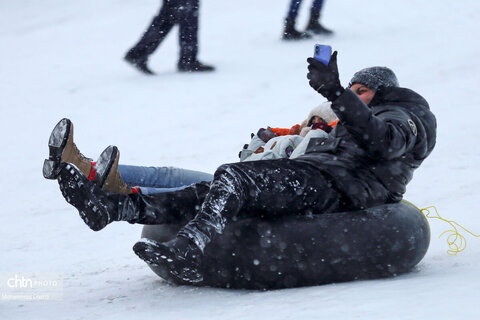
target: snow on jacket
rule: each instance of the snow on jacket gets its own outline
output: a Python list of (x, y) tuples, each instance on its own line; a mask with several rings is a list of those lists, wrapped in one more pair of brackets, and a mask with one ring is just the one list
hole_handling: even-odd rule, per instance
[(305, 162), (316, 167), (331, 178), (332, 186), (341, 192), (353, 208), (364, 208), (383, 203), (400, 201), (408, 183), (412, 178), (413, 172), (433, 150), (436, 140), (436, 120), (425, 99), (410, 89), (395, 87), (389, 87), (378, 90), (369, 106), (363, 103), (351, 89), (346, 89), (332, 104), (332, 108), (340, 120), (339, 124), (333, 129), (327, 137), (311, 139), (305, 154), (293, 160)]

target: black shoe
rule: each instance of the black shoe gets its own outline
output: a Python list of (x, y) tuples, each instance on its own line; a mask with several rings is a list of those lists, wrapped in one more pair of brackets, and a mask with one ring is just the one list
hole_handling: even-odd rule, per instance
[(308, 33), (304, 32), (300, 32), (295, 29), (295, 20), (290, 19), (286, 19), (285, 21), (284, 30), (282, 37), (283, 40), (301, 40), (310, 39), (311, 37), (312, 36)]
[(85, 177), (74, 165), (66, 163), (62, 163), (60, 172), (58, 178), (60, 189), (66, 201), (76, 208), (84, 221), (92, 230), (97, 231), (103, 229), (106, 225), (115, 220), (114, 215), (118, 215), (118, 201), (113, 201), (107, 197), (107, 194), (92, 182)]
[(201, 261), (203, 254), (196, 244), (186, 237), (178, 236), (167, 242), (161, 243), (145, 238), (136, 243), (133, 248), (134, 252), (144, 261), (154, 266), (161, 266), (165, 268), (173, 279), (180, 283), (194, 284), (203, 281), (203, 276), (200, 270)]
[(125, 61), (133, 66), (138, 70), (143, 73), (147, 75), (155, 75), (155, 73), (151, 70), (148, 68), (146, 59), (140, 59), (134, 58), (129, 54), (127, 54), (124, 58)]
[(47, 179), (56, 179), (60, 171), (62, 162), (67, 162), (74, 163), (83, 173), (87, 175), (90, 173), (92, 165), (92, 159), (87, 158), (80, 153), (73, 140), (73, 124), (69, 119), (65, 118), (59, 121), (52, 131), (48, 141), (49, 151), (49, 158), (45, 159), (42, 170), (43, 172), (43, 176)]
[(195, 61), (183, 62), (179, 62), (178, 65), (178, 70), (181, 72), (210, 72), (215, 70), (216, 69), (212, 66), (203, 64), (197, 60), (193, 60)]
[(310, 23), (307, 27), (306, 31), (319, 35), (319, 34), (328, 35), (332, 35), (334, 32), (331, 30), (326, 28), (317, 21)]
[(330, 35), (333, 34), (333, 31), (328, 29), (324, 27), (319, 23), (320, 17), (320, 13), (312, 9), (310, 12), (310, 16), (308, 24), (306, 30), (308, 32), (319, 35), (320, 34), (326, 35)]

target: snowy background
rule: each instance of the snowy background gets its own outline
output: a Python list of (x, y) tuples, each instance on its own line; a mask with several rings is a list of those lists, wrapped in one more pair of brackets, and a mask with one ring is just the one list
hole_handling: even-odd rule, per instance
[[(217, 67), (219, 71), (209, 74), (182, 74), (175, 72), (178, 49), (176, 28), (151, 58), (149, 66), (159, 74), (152, 77), (142, 76), (122, 61), (123, 55), (137, 40), (159, 6), (159, 0), (95, 0), (73, 1), (47, 0), (0, 0), (0, 143), (1, 157), (0, 272), (53, 272), (63, 274), (63, 301), (0, 301), (0, 319), (172, 319), (479, 319), (478, 297), (480, 290), (480, 239), (467, 235), (468, 247), (456, 257), (448, 256), (446, 240), (437, 237), (449, 227), (445, 223), (431, 221), (432, 239), (429, 251), (415, 272), (392, 279), (356, 282), (265, 292), (172, 286), (157, 277), (130, 249), (139, 238), (142, 226), (118, 222), (95, 234), (86, 227), (75, 210), (63, 200), (56, 182), (43, 179), (41, 172), (43, 160), (48, 154), (47, 142), (51, 130), (60, 118), (67, 117), (74, 121), (76, 143), (84, 154), (95, 159), (108, 144), (115, 144), (121, 149), (121, 163), (141, 165), (168, 165), (213, 172), (219, 164), (236, 161), (239, 149), (249, 140), (250, 133), (268, 125), (288, 127), (303, 120), (311, 108), (324, 100), (307, 85), (305, 59), (312, 55), (314, 43), (329, 43), (339, 52), (338, 59), (341, 81), (345, 85), (356, 70), (373, 65), (386, 65), (396, 71), (401, 85), (415, 90), (427, 98), (438, 121), (437, 147), (410, 183), (405, 198), (421, 207), (435, 205), (442, 216), (454, 220), (479, 234), (478, 195), (480, 180), (480, 127), (478, 122), (480, 103), (478, 88), (480, 84), (480, 0), (327, 1), (322, 22), (336, 31), (335, 37), (314, 39), (296, 43), (279, 41), (287, 5), (287, 0), (203, 1), (201, 10), (200, 59)], [(297, 25), (302, 29), (306, 23), (309, 0), (305, 2)]]

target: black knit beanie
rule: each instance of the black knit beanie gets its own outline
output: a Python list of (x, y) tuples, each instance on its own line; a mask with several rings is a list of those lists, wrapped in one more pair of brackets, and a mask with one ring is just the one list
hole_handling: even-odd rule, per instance
[(397, 78), (393, 71), (386, 67), (382, 67), (376, 66), (363, 69), (355, 73), (351, 80), (350, 79), (349, 87), (356, 83), (360, 83), (373, 90), (377, 90), (380, 86), (387, 87), (398, 87), (399, 85)]

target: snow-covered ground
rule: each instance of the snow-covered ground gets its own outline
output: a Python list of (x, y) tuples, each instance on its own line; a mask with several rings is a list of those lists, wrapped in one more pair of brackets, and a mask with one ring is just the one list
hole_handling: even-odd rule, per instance
[[(96, 234), (83, 224), (76, 211), (63, 200), (56, 182), (43, 179), (40, 168), (48, 152), (47, 141), (51, 130), (60, 118), (69, 117), (75, 124), (76, 143), (84, 154), (94, 158), (109, 144), (117, 145), (122, 152), (121, 163), (144, 165), (169, 165), (213, 172), (218, 165), (237, 160), (238, 151), (249, 139), (250, 133), (268, 125), (287, 127), (304, 119), (312, 107), (324, 100), (307, 85), (305, 59), (312, 54), (314, 43), (329, 43), (339, 52), (338, 60), (342, 83), (346, 84), (355, 70), (372, 65), (386, 65), (395, 70), (402, 86), (414, 89), (427, 99), (438, 120), (438, 146), (416, 173), (405, 198), (421, 207), (435, 205), (442, 216), (457, 221), (479, 235), (478, 198), (480, 179), (479, 117), (480, 51), (480, 2), (476, 0), (450, 1), (405, 0), (401, 1), (326, 1), (323, 23), (336, 31), (336, 36), (295, 43), (280, 42), (281, 26), (288, 2), (275, 0), (203, 1), (201, 11), (201, 60), (216, 65), (219, 71), (209, 74), (180, 74), (176, 72), (177, 46), (176, 29), (152, 57), (150, 65), (159, 75), (149, 78), (136, 72), (121, 60), (125, 52), (137, 39), (159, 6), (158, 0), (95, 0), (73, 1), (45, 0), (1, 0), (0, 5), (0, 145), (1, 155), (0, 273), (57, 273), (63, 275), (63, 301), (10, 301), (0, 298), (0, 319), (251, 319), (478, 319), (480, 312), (478, 297), (480, 290), (480, 239), (466, 234), (468, 245), (465, 251), (453, 257), (448, 255), (445, 238), (437, 238), (449, 226), (438, 221), (431, 220), (432, 239), (429, 251), (415, 272), (386, 280), (365, 281), (265, 292), (172, 286), (159, 279), (130, 249), (141, 233), (141, 226), (117, 223)], [(309, 0), (305, 2), (298, 25), (304, 28)]]

